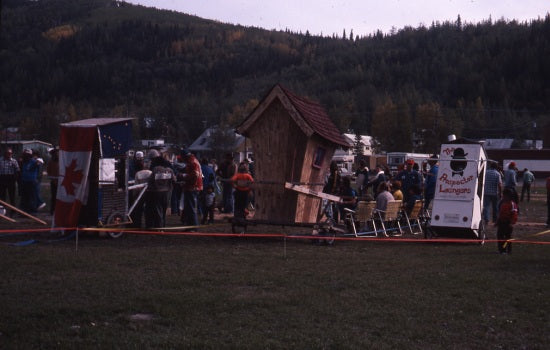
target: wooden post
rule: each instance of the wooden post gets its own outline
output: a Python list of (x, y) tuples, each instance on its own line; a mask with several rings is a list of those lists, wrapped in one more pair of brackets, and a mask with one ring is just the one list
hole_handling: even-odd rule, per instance
[(8, 221), (12, 222), (16, 222), (17, 221), (7, 216), (0, 214), (0, 218), (1, 218)]
[(1, 200), (0, 199), (0, 204), (3, 206), (13, 210), (36, 221), (44, 225), (46, 225), (48, 224), (44, 221), (28, 213)]

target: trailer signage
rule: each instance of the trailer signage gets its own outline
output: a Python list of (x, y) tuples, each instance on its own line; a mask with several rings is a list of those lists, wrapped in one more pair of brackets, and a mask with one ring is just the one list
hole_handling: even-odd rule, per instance
[(477, 159), (479, 155), (479, 145), (462, 145), (442, 147), (440, 163), (435, 198), (444, 199), (449, 199), (472, 200), (475, 190), (478, 173)]

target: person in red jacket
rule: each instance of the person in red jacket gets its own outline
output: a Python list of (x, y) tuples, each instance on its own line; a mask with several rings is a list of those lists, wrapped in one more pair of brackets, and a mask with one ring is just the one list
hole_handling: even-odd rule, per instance
[[(187, 149), (182, 149), (180, 154), (185, 163), (184, 173), (178, 174), (178, 180), (183, 181), (183, 186), (184, 204), (183, 215), (181, 219), (182, 223), (189, 226), (199, 226), (198, 215), (198, 198), (199, 192), (203, 190), (202, 170), (199, 162), (195, 156)], [(195, 229), (189, 229), (192, 231)]]
[(498, 250), (500, 254), (511, 254), (511, 238), (513, 230), (513, 225), (517, 222), (518, 212), (518, 208), (517, 204), (513, 199), (514, 194), (510, 188), (505, 188), (502, 193), (502, 200), (500, 204), (499, 214), (496, 225), (497, 225), (497, 240)]
[(249, 194), (251, 190), (250, 186), (254, 182), (253, 178), (248, 171), (248, 167), (245, 163), (241, 163), (238, 168), (238, 172), (230, 179), (231, 183), (235, 189), (234, 198), (235, 196), (234, 209), (234, 216), (237, 218), (246, 218), (246, 214), (245, 210), (248, 206)]

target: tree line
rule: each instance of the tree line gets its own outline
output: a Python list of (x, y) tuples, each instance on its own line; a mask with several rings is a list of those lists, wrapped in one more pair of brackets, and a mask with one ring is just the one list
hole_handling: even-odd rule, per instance
[(409, 150), (430, 152), (451, 133), (470, 138), (511, 137), (517, 140), (541, 138), (539, 126), (550, 121), (550, 15), (525, 23), (488, 19), (479, 23), (463, 23), (459, 17), (453, 22), (434, 22), (430, 26), (406, 27), (389, 33), (353, 34), (328, 37), (231, 25), (174, 12), (149, 8), (111, 0), (60, 0), (38, 1), (4, 0), (2, 6), (0, 69), (3, 78), (0, 93), (0, 122), (2, 127), (19, 126), (24, 134), (56, 143), (58, 131), (43, 127), (92, 116), (136, 117), (136, 138), (164, 138), (169, 142), (188, 145), (209, 125), (235, 126), (276, 83), (321, 103), (340, 130), (372, 135), (378, 140), (380, 149), (390, 151)]

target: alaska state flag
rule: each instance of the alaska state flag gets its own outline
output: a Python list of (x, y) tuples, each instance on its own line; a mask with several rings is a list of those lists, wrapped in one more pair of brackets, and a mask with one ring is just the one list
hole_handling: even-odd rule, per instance
[(77, 126), (61, 125), (61, 129), (59, 151), (59, 176), (54, 221), (54, 226), (61, 227), (76, 227), (82, 205), (86, 204), (88, 195), (88, 176), (90, 167), (92, 150), (96, 136), (97, 130), (95, 126)]

